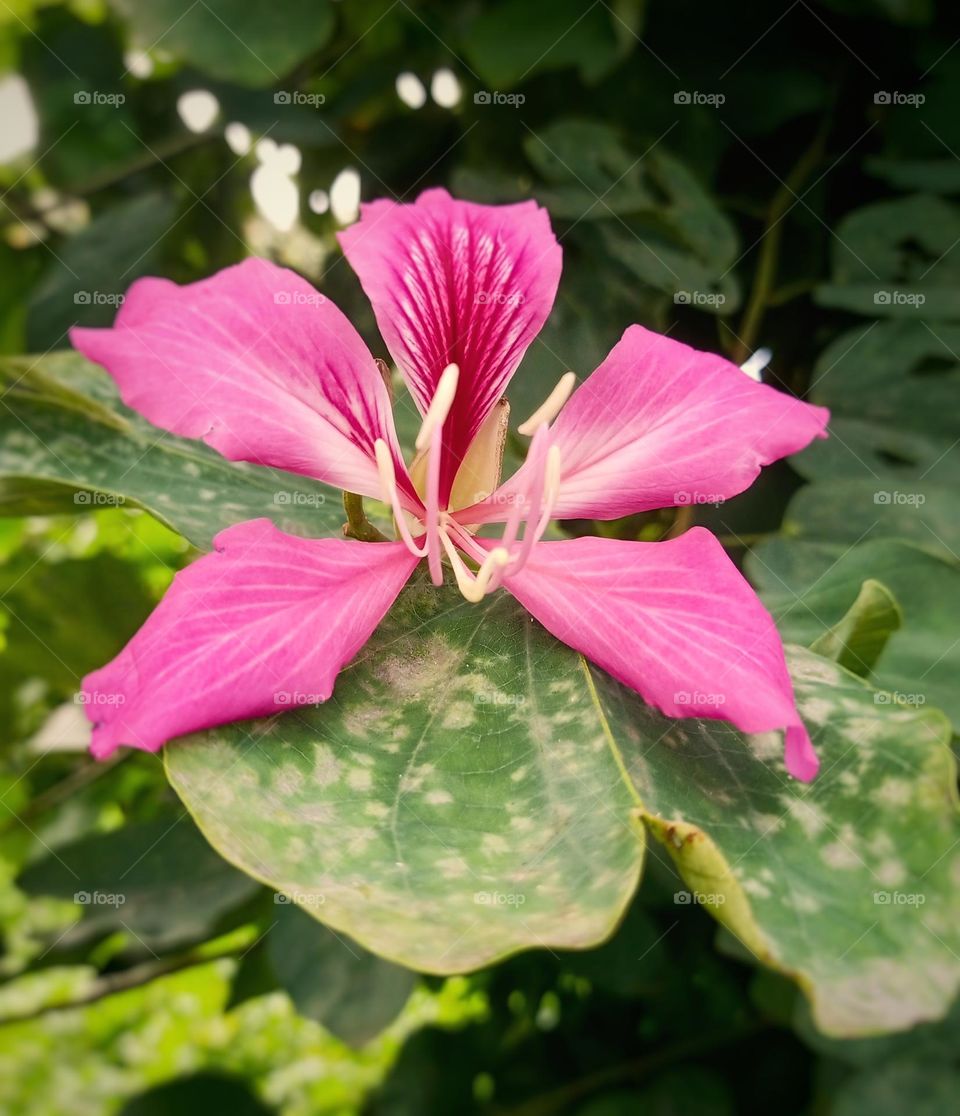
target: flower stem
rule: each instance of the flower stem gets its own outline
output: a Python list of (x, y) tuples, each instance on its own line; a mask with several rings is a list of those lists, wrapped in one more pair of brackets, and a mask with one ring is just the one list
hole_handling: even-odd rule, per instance
[(366, 542), (378, 542), (387, 541), (385, 536), (372, 524), (368, 521), (364, 513), (362, 497), (353, 493), (343, 492), (343, 502), (348, 521), (343, 526), (344, 537)]

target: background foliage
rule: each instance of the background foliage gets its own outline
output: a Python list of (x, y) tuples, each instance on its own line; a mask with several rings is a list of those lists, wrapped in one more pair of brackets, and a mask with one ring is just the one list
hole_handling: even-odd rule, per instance
[[(960, 19), (935, 0), (750, 0), (734, 7), (681, 0), (464, 0), (286, 0), (1, 0), (0, 244), (0, 662), (0, 1107), (14, 1113), (552, 1114), (941, 1113), (957, 1106), (960, 860), (951, 738), (959, 717), (960, 521), (957, 514), (960, 347)], [(762, 345), (773, 352), (767, 380), (832, 409), (831, 435), (733, 501), (603, 526), (620, 537), (654, 538), (695, 521), (713, 528), (753, 580), (789, 643), (797, 693), (826, 765), (810, 791), (783, 782), (778, 743), (664, 721), (526, 623), (502, 596), (473, 608), (411, 586), (328, 706), (274, 725), (234, 727), (158, 757), (128, 755), (99, 766), (87, 759), (78, 680), (121, 648), (181, 567), (226, 524), (263, 514), (299, 534), (336, 534), (342, 518), (336, 494), (296, 477), (297, 500), (276, 501), (276, 473), (228, 465), (211, 450), (159, 433), (118, 404), (105, 377), (65, 349), (70, 324), (108, 324), (130, 281), (149, 272), (188, 282), (256, 252), (298, 268), (350, 315), (377, 354), (383, 343), (332, 235), (355, 211), (357, 182), (363, 197), (409, 198), (433, 183), (486, 202), (535, 197), (548, 207), (565, 252), (558, 305), (509, 392), (517, 413), (532, 410), (567, 367), (586, 376), (634, 320), (742, 361)], [(446, 657), (511, 697), (463, 734), (455, 718), (427, 734)], [(385, 731), (420, 735), (418, 766), (369, 746)], [(417, 623), (414, 675), (379, 669)], [(381, 841), (391, 809), (395, 847)]]

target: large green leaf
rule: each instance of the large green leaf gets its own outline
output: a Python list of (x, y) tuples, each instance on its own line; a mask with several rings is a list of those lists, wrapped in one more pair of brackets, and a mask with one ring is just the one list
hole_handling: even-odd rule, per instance
[(873, 664), (872, 681), (895, 701), (917, 704), (932, 704), (944, 708), (956, 725), (960, 725), (960, 694), (956, 685), (960, 666), (960, 571), (956, 566), (910, 545), (892, 540), (875, 540), (850, 549), (839, 545), (776, 539), (754, 549), (746, 565), (786, 639), (810, 645), (837, 622), (856, 597), (863, 581), (874, 576), (891, 590), (904, 616), (901, 630), (893, 632)]
[(407, 590), (357, 663), (342, 676), (329, 703), (274, 720), (216, 730), (166, 749), (171, 780), (207, 836), (227, 858), (294, 899), (317, 917), (380, 955), (416, 969), (440, 973), (470, 970), (531, 945), (571, 948), (596, 944), (609, 934), (638, 883), (643, 841), (631, 819), (636, 802), (610, 749), (589, 682), (577, 656), (536, 627), (505, 593), (476, 607), (451, 592), (415, 584)]
[(0, 399), (0, 510), (8, 515), (35, 511), (32, 502), (39, 501), (44, 511), (56, 503), (79, 512), (107, 504), (127, 504), (145, 509), (199, 547), (208, 550), (214, 534), (233, 523), (266, 515), (284, 530), (307, 537), (337, 534), (345, 518), (339, 494), (311, 479), (268, 468), (229, 462), (199, 441), (183, 439), (159, 430), (119, 403), (110, 377), (77, 354), (65, 352), (38, 358), (8, 358), (0, 361), (0, 383), (7, 387)]
[(647, 822), (668, 850), (695, 895), (758, 959), (793, 976), (809, 996), (818, 1026), (829, 1033), (854, 1035), (900, 1029), (943, 1015), (960, 985), (960, 906), (954, 881), (960, 864), (960, 822), (956, 807), (956, 767), (948, 746), (949, 727), (941, 713), (875, 704), (872, 689), (835, 664), (796, 648), (790, 663), (799, 707), (823, 760), (822, 773), (808, 788), (785, 779), (779, 761), (781, 742), (775, 734), (745, 739), (731, 728), (676, 722), (668, 726), (623, 689), (600, 677), (597, 686), (643, 804)]
[(130, 25), (136, 45), (143, 49), (160, 50), (217, 78), (252, 86), (267, 86), (277, 81), (302, 60), (327, 42), (334, 27), (334, 16), (328, 0), (285, 0), (281, 19), (273, 6), (260, 0), (205, 0), (197, 4), (188, 0), (153, 0), (148, 4), (127, 0), (111, 0), (112, 4)]
[[(524, 947), (584, 948), (610, 934), (637, 882), (644, 844), (634, 822), (641, 817), (675, 858), (693, 893), (763, 961), (794, 976), (810, 994), (821, 1027), (850, 1034), (901, 1028), (943, 1013), (960, 979), (952, 882), (960, 833), (953, 797), (954, 767), (942, 714), (875, 704), (870, 688), (829, 661), (800, 651), (793, 665), (802, 709), (824, 758), (824, 773), (810, 788), (785, 777), (778, 734), (748, 738), (723, 723), (667, 720), (545, 633), (504, 593), (473, 607), (419, 583), (408, 589), (326, 706), (202, 734), (167, 747), (167, 773), (203, 831), (224, 856), (382, 956), (428, 972), (456, 972), (484, 965)], [(923, 909), (878, 899), (879, 891), (924, 895)]]

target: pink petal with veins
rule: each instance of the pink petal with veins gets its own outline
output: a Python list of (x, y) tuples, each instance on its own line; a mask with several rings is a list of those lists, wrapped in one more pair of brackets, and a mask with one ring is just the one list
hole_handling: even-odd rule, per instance
[[(830, 412), (750, 379), (731, 363), (636, 325), (630, 327), (602, 364), (574, 393), (551, 428), (552, 443), (560, 447), (562, 462), (560, 495), (554, 513), (557, 518), (613, 519), (648, 510), (684, 504), (715, 503), (742, 493), (759, 474), (761, 467), (800, 450), (824, 433)], [(498, 522), (524, 483), (521, 469), (471, 515), (473, 522)]]
[(395, 599), (418, 561), (399, 543), (367, 543), (332, 539), (310, 540), (286, 535), (264, 518), (238, 524), (217, 535), (214, 550), (178, 574), (163, 600), (115, 660), (85, 678), (83, 686), (85, 709), (94, 726), (91, 751), (103, 759), (123, 744), (153, 752), (173, 737), (237, 720), (268, 715), (329, 698), (339, 669), (358, 652)]
[(392, 448), (400, 489), (412, 511), (419, 505), (400, 457), (387, 390), (373, 358), (352, 325), (334, 305), (293, 272), (255, 258), (183, 287), (164, 279), (146, 278), (133, 283), (112, 329), (73, 328), (70, 341), (87, 357), (103, 365), (118, 383), (123, 401), (160, 427), (180, 435), (203, 439), (231, 460), (245, 460), (306, 475), (363, 495), (380, 498), (380, 487), (372, 444), (380, 436)]
[(452, 199), (443, 189), (432, 189), (407, 206), (384, 199), (361, 206), (361, 221), (339, 234), (341, 245), (372, 303), (380, 330), (422, 413), (427, 411), (443, 369), (453, 362), (460, 368), (458, 392), (444, 430), (445, 458), (441, 474), (440, 498), (445, 507), (458, 466), (485, 418), (503, 394), (526, 349), (542, 327), (553, 304), (561, 268), (561, 250), (553, 234), (547, 212), (532, 201), (506, 206), (486, 206)]
[(650, 544), (589, 537), (537, 545), (522, 572), (504, 577), (505, 588), (546, 628), (669, 716), (723, 719), (749, 733), (786, 729), (786, 766), (791, 775), (808, 782), (816, 774), (818, 762), (796, 708), (779, 636), (771, 618), (717, 541), (706, 529), (694, 528), (674, 540)]

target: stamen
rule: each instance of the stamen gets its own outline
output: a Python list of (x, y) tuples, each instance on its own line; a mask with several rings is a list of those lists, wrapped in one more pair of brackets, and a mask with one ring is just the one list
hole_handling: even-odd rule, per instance
[[(559, 446), (551, 446), (547, 454), (544, 476), (537, 497), (537, 503), (532, 509), (524, 529), (524, 534), (520, 550), (511, 560), (511, 573), (519, 573), (527, 561), (534, 546), (542, 537), (548, 525), (559, 494), (561, 457)], [(539, 510), (539, 518), (534, 528), (533, 517)], [(541, 497), (543, 501), (541, 509), (540, 504)]]
[(414, 541), (406, 523), (405, 515), (400, 503), (396, 482), (395, 468), (391, 452), (384, 439), (377, 439), (374, 444), (377, 466), (385, 502), (391, 506), (398, 533), (410, 552), (417, 557), (424, 557), (427, 553), (427, 544), (419, 548)]
[(557, 415), (565, 404), (573, 390), (576, 382), (576, 375), (571, 370), (564, 374), (543, 404), (523, 423), (518, 428), (518, 433), (524, 436), (533, 435), (541, 425), (548, 425)]
[(434, 396), (424, 417), (421, 428), (417, 436), (415, 446), (418, 451), (423, 449), (430, 441), (434, 432), (443, 424), (448, 415), (455, 396), (459, 374), (458, 364), (452, 363), (445, 368), (438, 381)]
[(471, 603), (478, 603), (485, 595), (494, 573), (506, 566), (509, 561), (509, 554), (503, 547), (496, 547), (485, 557), (476, 575), (471, 574), (445, 531), (440, 536), (449, 559), (461, 594)]
[[(442, 424), (445, 412), (438, 425), (432, 429), (427, 464), (427, 476), (425, 496), (425, 510), (426, 550), (431, 579), (435, 586), (443, 585), (443, 575), (439, 542), (446, 537), (446, 532), (440, 530), (439, 490), (442, 440)], [(454, 387), (457, 378), (454, 374)]]

